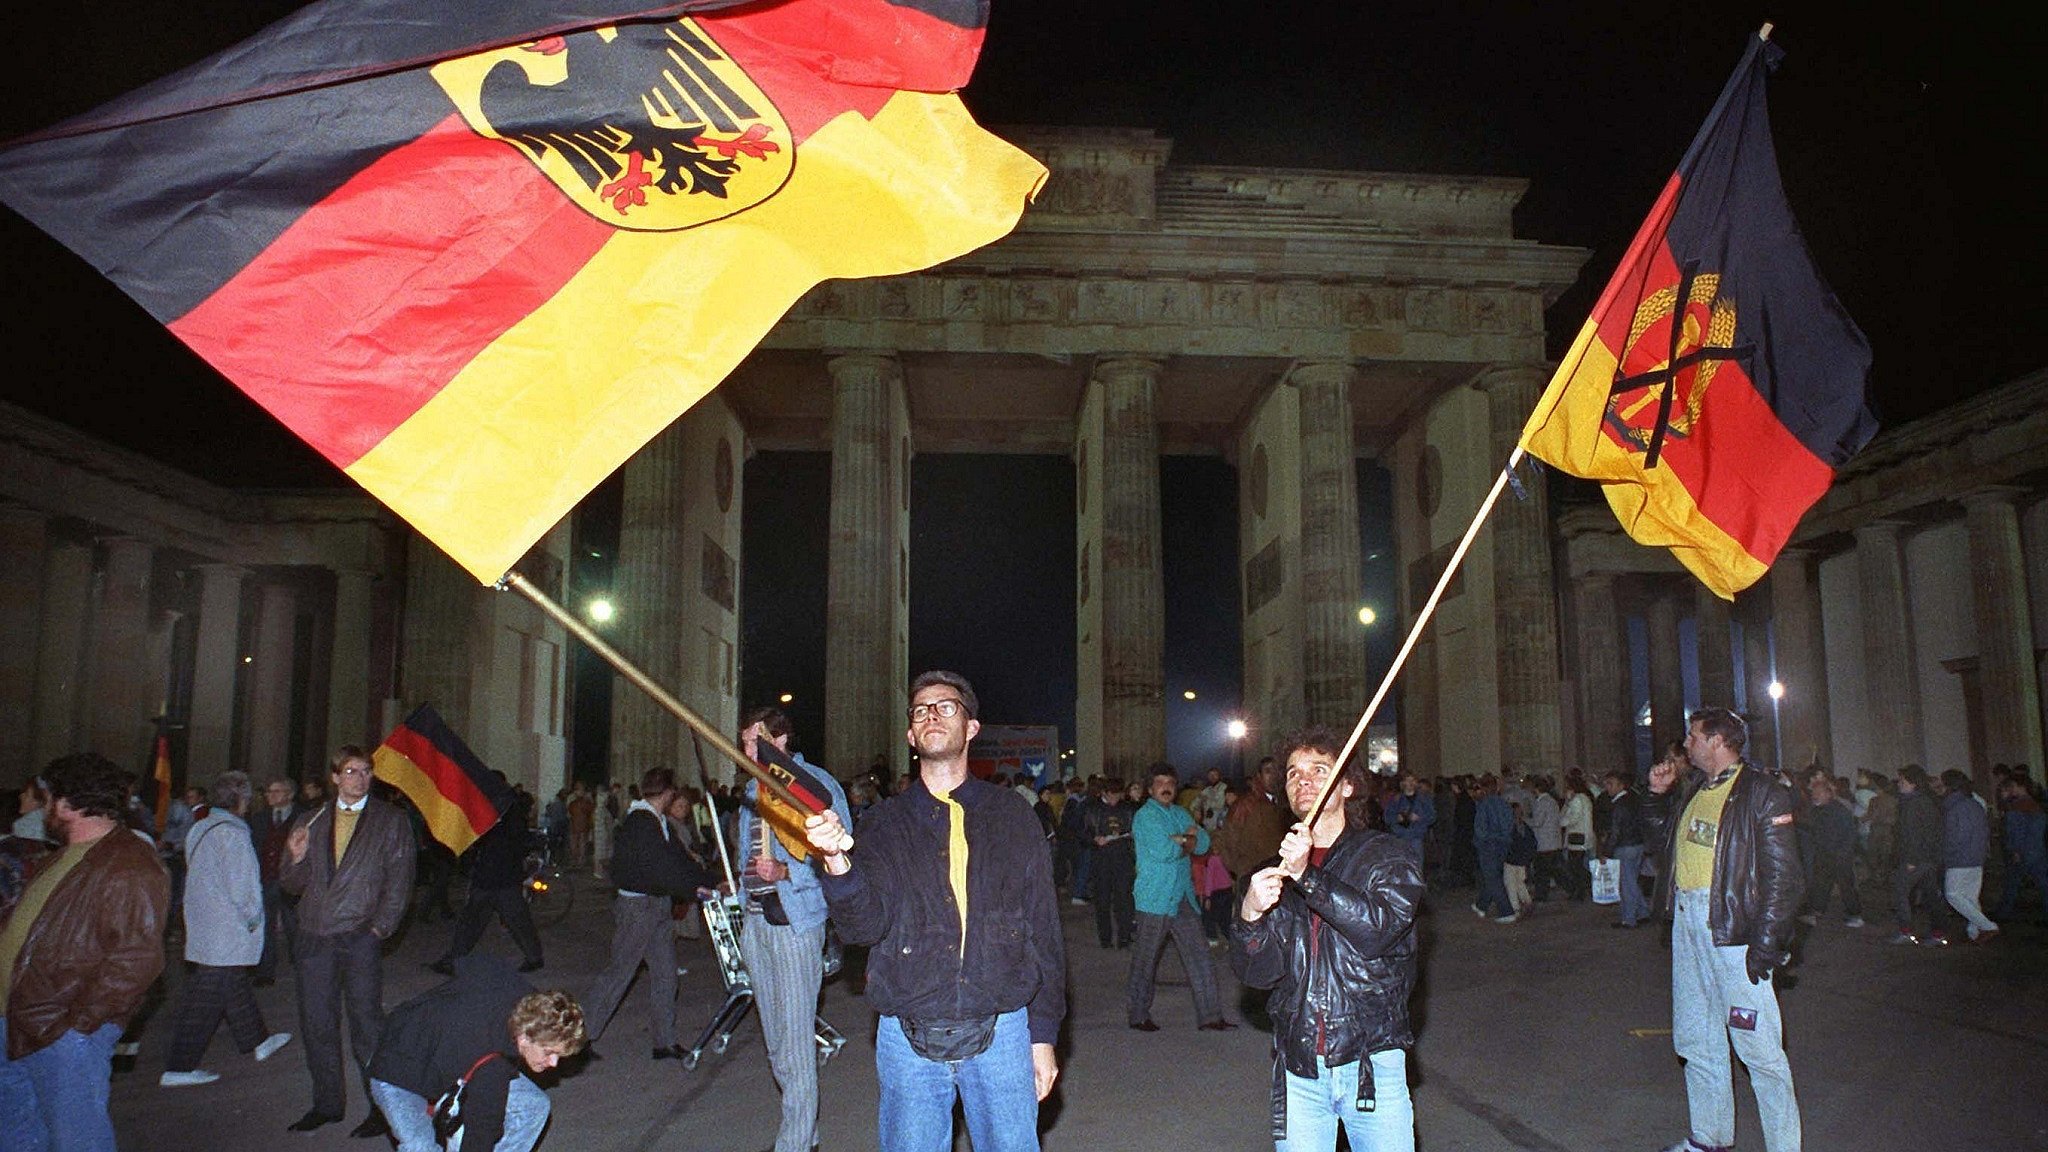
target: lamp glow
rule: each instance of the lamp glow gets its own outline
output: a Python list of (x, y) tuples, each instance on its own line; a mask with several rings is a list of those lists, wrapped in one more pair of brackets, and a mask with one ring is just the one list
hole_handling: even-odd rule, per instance
[(1774, 701), (1782, 700), (1786, 694), (1786, 688), (1782, 682), (1774, 680), (1769, 683), (1766, 690), (1769, 697)]
[(608, 599), (598, 598), (591, 601), (588, 606), (588, 614), (593, 621), (601, 624), (611, 621), (615, 615), (615, 608)]
[(1361, 625), (1370, 626), (1376, 623), (1377, 617), (1376, 611), (1370, 605), (1359, 608), (1358, 618)]
[(1248, 735), (1248, 725), (1242, 719), (1233, 719), (1228, 722), (1226, 729), (1228, 736), (1233, 740), (1242, 740)]

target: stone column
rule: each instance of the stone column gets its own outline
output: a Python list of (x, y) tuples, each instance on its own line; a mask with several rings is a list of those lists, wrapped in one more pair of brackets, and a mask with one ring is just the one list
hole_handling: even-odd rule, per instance
[(375, 739), (369, 716), (369, 693), (372, 592), (373, 576), (369, 571), (336, 568), (333, 640), (329, 666), (327, 712), (327, 745), (332, 746), (348, 743), (369, 746)]
[[(1558, 688), (1560, 674), (1550, 521), (1546, 488), (1540, 476), (1525, 485), (1526, 500), (1506, 493), (1490, 516), (1494, 565), (1493, 600), (1503, 763), (1527, 770), (1554, 770), (1563, 757)], [(1473, 384), (1488, 397), (1493, 457), (1505, 464), (1544, 385), (1547, 373), (1534, 365), (1514, 365), (1487, 370)]]
[(1584, 768), (1594, 776), (1614, 769), (1635, 771), (1636, 755), (1628, 688), (1628, 665), (1624, 625), (1618, 605), (1616, 576), (1609, 573), (1590, 573), (1577, 579), (1574, 586), (1574, 611), (1578, 628), (1581, 699), (1581, 729), (1585, 743)]
[(1160, 363), (1146, 358), (1103, 359), (1095, 368), (1083, 402), (1098, 416), (1101, 499), (1097, 539), (1089, 543), (1099, 557), (1101, 610), (1101, 741), (1103, 770), (1115, 779), (1136, 779), (1165, 754), (1163, 659), (1163, 585), (1159, 566), (1160, 526), (1156, 400)]
[(2017, 503), (2026, 494), (2018, 489), (2000, 487), (1973, 492), (1962, 498), (1969, 532), (1974, 615), (1978, 636), (1978, 679), (1983, 711), (1984, 756), (1990, 763), (2026, 764), (2039, 780), (2044, 764), (2040, 690), (2034, 655), (2034, 632)]
[(1685, 736), (1686, 719), (1678, 602), (1673, 590), (1663, 581), (1652, 579), (1646, 609), (1652, 734), (1656, 747)]
[(10, 719), (0, 726), (0, 786), (17, 787), (33, 776), (40, 767), (33, 760), (35, 727), (33, 722), (36, 687), (38, 643), (42, 612), (48, 517), (39, 511), (15, 505), (0, 507), (0, 586), (7, 594), (0, 598), (0, 714)]
[(1731, 604), (1694, 579), (1698, 671), (1701, 705), (1734, 708), (1735, 700), (1731, 629)]
[(36, 686), (32, 766), (37, 770), (55, 758), (86, 749), (81, 726), (83, 686), (87, 675), (85, 652), (91, 612), (93, 577), (93, 555), (91, 546), (69, 541), (51, 541), (48, 545), (42, 585), (43, 591), (36, 652)]
[(154, 548), (146, 541), (125, 536), (104, 540), (105, 560), (94, 618), (94, 634), (92, 650), (91, 748), (118, 764), (131, 769), (144, 765), (153, 747), (155, 710), (162, 685), (152, 683), (149, 661), (150, 601)]
[[(187, 749), (188, 779), (208, 779), (232, 766), (232, 737), (236, 675), (242, 654), (240, 636), (242, 583), (248, 571), (231, 564), (204, 564), (197, 567), (201, 579), (199, 616), (195, 641), (191, 715)], [(279, 771), (281, 766), (272, 765), (258, 774), (258, 780)]]
[[(1776, 654), (1775, 675), (1786, 691), (1776, 710), (1777, 737), (1787, 767), (1801, 767), (1816, 758), (1832, 758), (1830, 711), (1817, 563), (1820, 558), (1807, 549), (1783, 549), (1771, 570), (1771, 643)], [(1758, 713), (1772, 712), (1768, 695), (1753, 695), (1751, 708)], [(1870, 615), (1864, 613), (1864, 630), (1870, 630)]]
[(1363, 596), (1357, 486), (1357, 466), (1350, 389), (1357, 373), (1348, 362), (1320, 362), (1297, 365), (1288, 377), (1298, 394), (1300, 408), (1301, 496), (1301, 549), (1304, 686), (1307, 719), (1348, 733), (1367, 701), (1364, 635), (1357, 614)]
[[(255, 632), (245, 686), (247, 697), (244, 728), (245, 752), (243, 767), (256, 779), (292, 774), (297, 766), (289, 763), (293, 667), (295, 659), (297, 599), (295, 588), (285, 585), (263, 585), (259, 590)], [(325, 753), (316, 758), (324, 763)]]
[(900, 536), (894, 477), (899, 445), (907, 438), (908, 416), (900, 364), (891, 354), (859, 353), (834, 357), (829, 363), (833, 395), (833, 447), (828, 566), (825, 764), (842, 773), (859, 771), (903, 741), (905, 686), (898, 678), (907, 661), (907, 629), (899, 628), (900, 616), (907, 613), (906, 580), (898, 580), (898, 552), (908, 545)]
[[(619, 547), (612, 588), (617, 610), (611, 625), (621, 650), (656, 682), (675, 692), (682, 677), (682, 655), (678, 621), (682, 600), (695, 586), (684, 558), (681, 528), (686, 487), (685, 430), (680, 419), (657, 435), (625, 464)], [(696, 776), (695, 758), (675, 763), (680, 723), (651, 698), (622, 679), (615, 679), (612, 701), (611, 778), (636, 784), (642, 771), (665, 765), (692, 782)]]
[[(1924, 740), (1916, 649), (1906, 585), (1901, 536), (1907, 526), (1901, 522), (1880, 520), (1858, 527), (1855, 532), (1867, 696), (1868, 719), (1877, 738), (1875, 746), (1902, 763), (1925, 763)], [(1815, 755), (1826, 756), (1825, 749), (1811, 749), (1802, 741), (1795, 752), (1792, 739), (1786, 741), (1786, 757), (1795, 766), (1804, 766)], [(1792, 683), (1787, 679), (1788, 703)], [(1781, 678), (1789, 674), (1781, 664)]]

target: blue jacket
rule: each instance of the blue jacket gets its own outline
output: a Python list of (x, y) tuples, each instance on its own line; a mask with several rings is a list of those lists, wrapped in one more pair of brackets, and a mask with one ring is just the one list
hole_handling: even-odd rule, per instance
[(1201, 906), (1195, 895), (1189, 853), (1171, 838), (1191, 830), (1195, 831), (1195, 855), (1209, 851), (1209, 833), (1197, 826), (1188, 810), (1149, 798), (1132, 819), (1132, 836), (1137, 862), (1137, 873), (1133, 889), (1135, 911), (1153, 915), (1172, 916), (1185, 904), (1199, 910)]
[[(820, 879), (820, 866), (814, 853), (809, 863), (797, 861), (778, 837), (770, 834), (772, 855), (789, 869), (789, 875), (775, 886), (790, 927), (800, 930), (823, 925), (828, 918), (828, 910)], [(750, 805), (741, 810), (734, 862), (735, 869), (743, 869), (748, 861), (758, 853), (755, 809)], [(829, 773), (805, 760), (801, 753), (791, 752), (791, 758), (812, 772), (827, 789), (832, 807), (847, 827), (854, 827), (847, 799), (841, 786)], [(745, 792), (750, 802), (757, 797), (759, 785), (750, 781)]]
[[(1394, 836), (1418, 845), (1422, 843), (1435, 819), (1435, 802), (1428, 792), (1419, 788), (1413, 796), (1396, 792), (1383, 810), (1386, 827)], [(1411, 817), (1404, 822), (1403, 815)]]
[(1943, 795), (1942, 867), (1946, 868), (1982, 868), (1988, 852), (1988, 816), (1984, 807), (1971, 796), (1960, 792), (1951, 792)]
[(1506, 800), (1497, 794), (1484, 797), (1476, 805), (1474, 824), (1474, 847), (1505, 852), (1512, 837), (1513, 823), (1513, 814)]

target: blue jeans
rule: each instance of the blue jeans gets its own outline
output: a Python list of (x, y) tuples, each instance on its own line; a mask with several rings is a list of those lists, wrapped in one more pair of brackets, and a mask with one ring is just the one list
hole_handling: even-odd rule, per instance
[(1615, 851), (1619, 867), (1619, 905), (1621, 922), (1633, 926), (1649, 916), (1650, 910), (1641, 882), (1641, 865), (1645, 850), (1642, 844), (1617, 847)]
[(1367, 1113), (1356, 1108), (1360, 1065), (1369, 1061), (1356, 1061), (1333, 1067), (1318, 1059), (1319, 1077), (1310, 1079), (1286, 1073), (1286, 1134), (1276, 1142), (1276, 1152), (1330, 1152), (1335, 1146), (1340, 1122), (1354, 1152), (1413, 1152), (1416, 1146), (1414, 1112), (1406, 1077), (1405, 1051), (1397, 1048), (1373, 1053), (1369, 1056), (1375, 1108)]
[[(442, 1152), (434, 1134), (429, 1100), (390, 1083), (371, 1079), (370, 1094), (388, 1123), (397, 1144), (397, 1152)], [(524, 1076), (515, 1076), (509, 1085), (502, 1135), (492, 1152), (529, 1152), (537, 1143), (549, 1118), (552, 1105), (544, 1091)], [(462, 1142), (459, 1137), (450, 1143), (447, 1152), (458, 1152)]]
[(1504, 883), (1504, 848), (1480, 844), (1477, 848), (1480, 896), (1478, 906), (1490, 915), (1497, 916), (1513, 915), (1516, 911), (1508, 899)]
[(1715, 945), (1709, 923), (1709, 890), (1676, 891), (1672, 947), (1673, 1048), (1684, 1062), (1692, 1142), (1708, 1148), (1732, 1148), (1735, 1143), (1737, 1121), (1730, 1047), (1748, 1070), (1767, 1152), (1800, 1152), (1802, 1132), (1792, 1073), (1782, 1044), (1782, 1020), (1773, 982), (1750, 983), (1745, 969), (1747, 947)]
[(67, 1030), (48, 1046), (14, 1061), (6, 1058), (7, 1025), (0, 1015), (0, 1152), (115, 1152), (115, 1134), (108, 1111), (112, 1053), (123, 1028), (109, 1022), (89, 1035)]
[(879, 1082), (879, 1140), (881, 1152), (949, 1152), (953, 1147), (953, 1109), (956, 1095), (962, 1103), (974, 1152), (1036, 1152), (1038, 1107), (1026, 1009), (1020, 1009), (1000, 1015), (990, 1046), (978, 1056), (958, 1062), (935, 1062), (916, 1055), (897, 1017), (881, 1016), (876, 1038), (876, 1060)]

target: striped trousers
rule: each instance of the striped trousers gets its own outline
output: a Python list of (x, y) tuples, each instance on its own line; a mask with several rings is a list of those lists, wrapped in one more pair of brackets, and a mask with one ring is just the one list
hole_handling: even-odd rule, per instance
[(196, 1070), (213, 1035), (224, 1017), (238, 1051), (251, 1054), (268, 1034), (251, 987), (250, 967), (215, 967), (198, 964), (184, 983), (174, 1024), (166, 1066), (168, 1071), (189, 1071)]
[(768, 924), (762, 915), (746, 916), (739, 942), (752, 984), (772, 1070), (782, 1095), (780, 1126), (773, 1152), (809, 1152), (818, 1142), (818, 1053), (815, 1022), (823, 971), (824, 924), (805, 929)]

